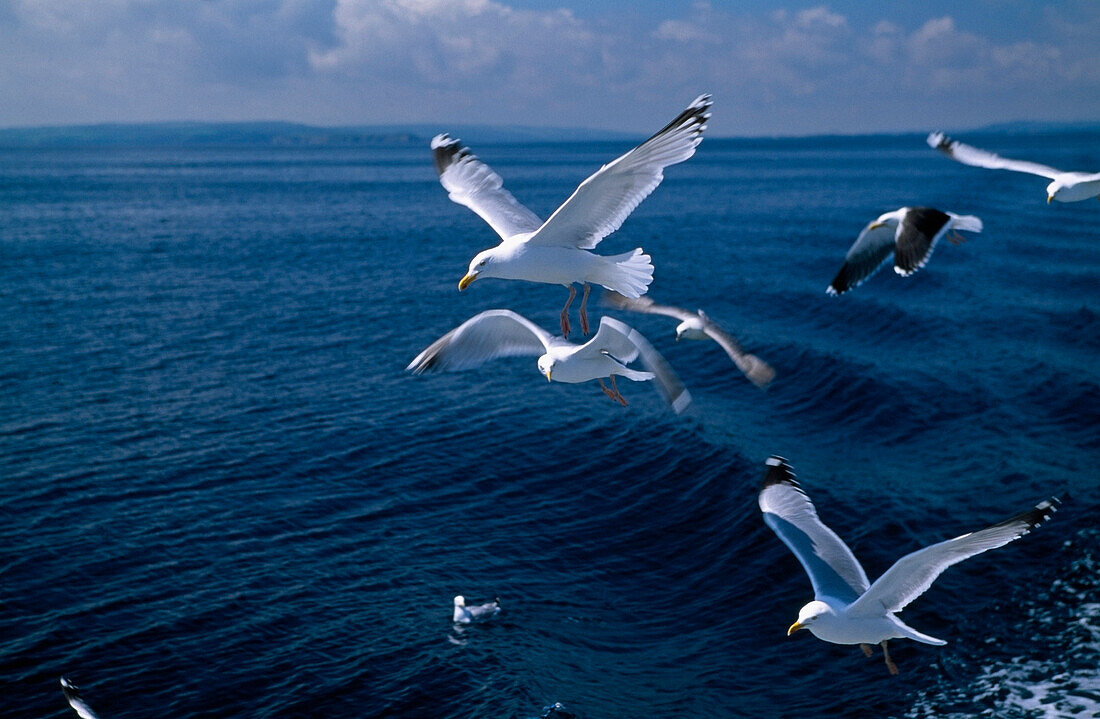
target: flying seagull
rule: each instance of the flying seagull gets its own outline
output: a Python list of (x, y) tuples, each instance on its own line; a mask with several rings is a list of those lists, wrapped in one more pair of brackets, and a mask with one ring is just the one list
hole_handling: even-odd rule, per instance
[[(616, 385), (615, 376), (622, 376), (635, 381), (655, 380), (659, 391), (678, 414), (692, 402), (690, 395), (672, 370), (640, 333), (614, 318), (604, 316), (595, 335), (581, 346), (551, 334), (524, 317), (510, 310), (498, 309), (483, 312), (469, 319), (434, 342), (413, 359), (406, 369), (416, 374), (438, 370), (463, 370), (478, 366), (491, 359), (512, 356), (536, 356), (539, 371), (549, 381), (579, 383), (596, 379), (607, 396), (623, 404), (627, 404)], [(625, 366), (639, 358), (647, 371), (635, 370)], [(605, 377), (610, 379), (611, 389), (602, 383)]]
[(500, 601), (498, 597), (492, 602), (479, 605), (467, 605), (462, 595), (456, 595), (454, 601), (453, 623), (467, 624), (492, 618), (501, 611)]
[(646, 292), (654, 269), (650, 258), (641, 248), (609, 257), (591, 252), (603, 238), (618, 229), (626, 218), (662, 181), (664, 167), (690, 159), (701, 140), (712, 103), (710, 95), (701, 95), (668, 125), (640, 145), (607, 164), (581, 183), (569, 198), (544, 222), (503, 188), (503, 179), (456, 139), (442, 133), (431, 140), (431, 148), (441, 184), (454, 202), (468, 207), (484, 219), (502, 238), (502, 243), (475, 255), (458, 287), (462, 291), (481, 276), (565, 285), (570, 294), (560, 314), (563, 337), (569, 336), (568, 310), (576, 295), (575, 282), (584, 285), (580, 311), (582, 333), (589, 334), (586, 304), (591, 282), (636, 298)]
[(927, 263), (937, 242), (944, 237), (956, 245), (966, 241), (956, 230), (981, 232), (983, 222), (976, 216), (956, 214), (926, 207), (902, 207), (895, 211), (884, 213), (864, 228), (846, 254), (846, 261), (825, 292), (835, 297), (857, 286), (876, 273), (893, 255), (895, 272), (903, 276), (910, 276)]
[(735, 338), (707, 316), (702, 310), (692, 311), (676, 307), (658, 304), (648, 297), (630, 298), (613, 291), (604, 292), (604, 299), (610, 306), (624, 310), (671, 317), (681, 321), (676, 328), (676, 340), (714, 340), (723, 348), (740, 371), (758, 387), (765, 388), (775, 376), (775, 371), (766, 363), (754, 355), (746, 352)]
[(896, 675), (898, 670), (888, 655), (887, 640), (895, 638), (909, 638), (926, 644), (943, 645), (947, 642), (921, 633), (903, 623), (894, 615), (926, 591), (945, 569), (965, 559), (1015, 540), (1051, 517), (1060, 502), (1055, 498), (1043, 501), (1032, 509), (982, 530), (973, 532), (920, 549), (901, 558), (872, 584), (848, 546), (819, 519), (814, 506), (797, 481), (789, 464), (782, 457), (772, 456), (766, 462), (766, 472), (758, 500), (764, 520), (795, 555), (809, 576), (814, 590), (814, 600), (802, 607), (797, 620), (788, 630), (788, 636), (805, 628), (818, 638), (835, 644), (859, 644), (867, 656), (871, 656), (870, 644), (881, 643), (888, 670)]
[(1047, 203), (1056, 200), (1060, 202), (1073, 202), (1085, 200), (1100, 195), (1100, 173), (1067, 172), (1034, 162), (1010, 159), (951, 139), (940, 132), (933, 132), (928, 136), (927, 141), (929, 145), (962, 164), (991, 169), (1002, 169), (1033, 174), (1052, 180), (1047, 187)]
[(61, 677), (60, 682), (65, 697), (72, 708), (81, 719), (98, 719), (97, 715), (95, 714), (81, 696), (79, 688), (65, 677)]

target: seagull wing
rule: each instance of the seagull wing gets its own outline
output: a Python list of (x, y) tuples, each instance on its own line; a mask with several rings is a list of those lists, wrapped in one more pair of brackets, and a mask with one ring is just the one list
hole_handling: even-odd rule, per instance
[(992, 169), (1003, 169), (1033, 174), (1053, 179), (1063, 171), (1042, 164), (1005, 158), (991, 152), (950, 139), (941, 132), (935, 132), (928, 135), (927, 142), (933, 148), (939, 150), (956, 161), (968, 165)]
[[(692, 397), (675, 372), (665, 359), (640, 332), (613, 318), (605, 317), (601, 321), (601, 331), (607, 326), (609, 330), (622, 337), (634, 347), (635, 353), (645, 370), (654, 375), (654, 383), (659, 393), (677, 415), (683, 412), (692, 404)], [(612, 352), (612, 356), (622, 359)]]
[(1032, 509), (985, 529), (941, 542), (911, 553), (898, 560), (854, 603), (848, 609), (848, 615), (880, 615), (884, 612), (898, 612), (928, 589), (939, 575), (949, 567), (977, 554), (1002, 546), (1026, 534), (1032, 529), (1048, 519), (1057, 509), (1058, 499), (1052, 498), (1040, 503)]
[(434, 162), (442, 185), (448, 192), (451, 200), (472, 210), (488, 223), (502, 238), (507, 239), (518, 234), (530, 233), (542, 226), (542, 221), (530, 210), (518, 202), (512, 194), (503, 188), (503, 179), (486, 164), (482, 162), (457, 140), (446, 134), (440, 134), (432, 139), (431, 146)]
[(673, 121), (646, 141), (603, 167), (580, 184), (574, 192), (527, 241), (532, 244), (587, 249), (592, 249), (605, 237), (619, 228), (626, 218), (662, 181), (664, 167), (690, 159), (701, 140), (712, 103), (709, 95), (701, 95)]
[(864, 228), (846, 255), (846, 261), (826, 291), (829, 295), (839, 295), (857, 286), (876, 273), (888, 259), (895, 248), (895, 229), (885, 225), (876, 226), (873, 221)]
[(642, 313), (659, 315), (671, 317), (683, 321), (697, 316), (697, 314), (688, 310), (676, 307), (657, 304), (647, 296), (636, 298), (629, 298), (612, 290), (608, 290), (603, 293), (603, 298), (608, 305), (618, 309)]
[(950, 228), (951, 215), (935, 209), (924, 207), (913, 207), (906, 212), (896, 230), (895, 271), (902, 276), (909, 276), (927, 263), (937, 242)]
[(791, 467), (782, 457), (772, 456), (766, 462), (767, 468), (759, 497), (759, 503), (765, 521), (794, 554), (810, 577), (816, 598), (831, 597), (847, 603), (855, 601), (868, 587), (868, 580), (863, 569), (849, 548), (834, 532), (821, 522), (812, 503), (796, 480)]
[(774, 369), (764, 361), (752, 354), (746, 352), (737, 340), (716, 323), (712, 321), (704, 315), (704, 332), (718, 343), (725, 351), (739, 370), (758, 387), (764, 388), (771, 382), (775, 375)]
[(66, 678), (62, 677), (60, 681), (62, 689), (66, 699), (72, 708), (81, 719), (98, 719), (97, 716), (83, 699), (80, 693), (79, 688)]
[(431, 344), (412, 361), (406, 369), (416, 374), (441, 370), (462, 370), (478, 366), (492, 359), (511, 356), (538, 356), (544, 353), (555, 340), (552, 335), (517, 313), (507, 310), (499, 309), (485, 311), (469, 319)]

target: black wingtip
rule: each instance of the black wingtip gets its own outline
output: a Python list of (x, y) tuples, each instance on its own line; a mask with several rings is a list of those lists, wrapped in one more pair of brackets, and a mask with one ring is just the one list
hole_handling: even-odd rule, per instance
[(1034, 507), (999, 523), (994, 527), (1015, 526), (1020, 527), (1018, 536), (1023, 536), (1047, 521), (1057, 512), (1061, 502), (1057, 497), (1052, 497), (1039, 503)]
[(766, 467), (764, 477), (761, 486), (761, 491), (771, 486), (780, 484), (784, 484), (800, 488), (793, 469), (786, 459), (777, 455), (772, 455), (765, 462)]
[(472, 156), (468, 148), (463, 145), (458, 139), (452, 138), (446, 133), (441, 133), (432, 139), (430, 145), (432, 151), (434, 164), (438, 174), (442, 175), (449, 167), (465, 157)]
[(65, 697), (70, 700), (75, 699), (80, 699), (79, 687), (66, 677), (60, 677), (60, 683)]

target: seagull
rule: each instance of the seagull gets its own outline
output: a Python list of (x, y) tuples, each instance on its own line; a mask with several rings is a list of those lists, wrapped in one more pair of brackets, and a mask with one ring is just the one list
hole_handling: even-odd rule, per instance
[(560, 314), (563, 338), (569, 336), (568, 310), (576, 295), (575, 282), (584, 285), (580, 311), (582, 333), (589, 334), (586, 304), (592, 282), (633, 298), (643, 295), (652, 281), (653, 264), (641, 248), (610, 257), (590, 252), (602, 239), (619, 228), (625, 219), (663, 180), (663, 168), (689, 159), (702, 139), (712, 102), (710, 95), (701, 95), (668, 125), (640, 145), (607, 164), (585, 180), (544, 223), (503, 187), (503, 179), (458, 141), (443, 133), (433, 138), (430, 145), (441, 183), (453, 201), (469, 208), (484, 219), (502, 238), (502, 243), (475, 255), (458, 287), (462, 291), (481, 276), (565, 285), (570, 294)]
[(61, 677), (60, 682), (64, 694), (71, 707), (81, 719), (99, 719), (96, 715), (82, 698), (78, 687), (65, 677)]
[(788, 630), (788, 636), (805, 628), (818, 638), (835, 644), (859, 644), (866, 656), (871, 656), (871, 644), (880, 643), (889, 672), (896, 675), (898, 671), (888, 653), (887, 640), (895, 638), (909, 638), (926, 644), (943, 645), (947, 642), (918, 632), (904, 623), (894, 615), (926, 591), (945, 569), (965, 559), (1015, 540), (1051, 517), (1059, 503), (1057, 497), (1042, 501), (1032, 509), (987, 528), (931, 545), (902, 557), (872, 584), (848, 546), (819, 519), (814, 506), (797, 481), (790, 465), (782, 457), (772, 456), (767, 461), (759, 502), (765, 521), (796, 556), (809, 576), (814, 590), (815, 599), (802, 607), (797, 620)]
[(826, 291), (830, 295), (837, 296), (859, 285), (878, 271), (893, 254), (895, 272), (903, 276), (910, 276), (927, 263), (937, 242), (944, 237), (956, 245), (966, 242), (957, 230), (981, 232), (983, 225), (978, 216), (960, 215), (926, 207), (903, 207), (883, 214), (864, 228), (846, 255), (846, 261)]
[[(603, 317), (595, 335), (581, 346), (551, 334), (521, 315), (506, 309), (496, 309), (479, 313), (435, 341), (413, 359), (406, 369), (416, 374), (437, 370), (463, 370), (478, 366), (491, 359), (512, 356), (538, 356), (538, 370), (548, 381), (579, 383), (597, 379), (606, 395), (625, 406), (627, 402), (616, 387), (615, 376), (621, 376), (636, 381), (656, 380), (657, 387), (676, 413), (681, 413), (691, 402), (691, 397), (673, 371), (640, 333), (614, 318)], [(639, 358), (647, 371), (634, 370), (625, 365)], [(602, 383), (604, 376), (610, 379), (611, 389)]]
[(467, 606), (463, 595), (458, 595), (454, 597), (454, 602), (453, 623), (467, 624), (492, 618), (501, 611), (500, 601), (498, 597), (492, 602), (479, 605)]
[(1034, 162), (1010, 159), (951, 139), (940, 132), (933, 132), (928, 136), (927, 141), (929, 145), (962, 164), (991, 169), (1002, 169), (1038, 175), (1052, 180), (1047, 187), (1047, 203), (1056, 200), (1060, 202), (1071, 202), (1082, 201), (1100, 195), (1100, 173), (1067, 172)]
[(707, 316), (702, 310), (692, 311), (676, 307), (658, 304), (648, 297), (630, 298), (613, 291), (604, 292), (604, 299), (611, 306), (619, 309), (643, 313), (667, 316), (680, 320), (680, 324), (676, 328), (676, 342), (682, 339), (695, 340), (713, 340), (721, 346), (741, 372), (758, 387), (765, 388), (775, 376), (775, 371), (767, 364), (754, 355), (747, 353), (735, 338)]

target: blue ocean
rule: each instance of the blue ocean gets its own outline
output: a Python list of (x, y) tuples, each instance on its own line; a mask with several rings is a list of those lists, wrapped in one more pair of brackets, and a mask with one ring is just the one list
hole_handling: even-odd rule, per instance
[[(800, 139), (706, 139), (598, 250), (605, 255), (645, 247), (657, 267), (649, 295), (659, 302), (704, 310), (777, 371), (765, 392), (747, 382), (715, 343), (675, 342), (669, 318), (613, 313), (643, 333), (677, 371), (695, 402), (677, 417), (647, 383), (619, 382), (629, 406), (609, 401), (595, 384), (546, 383), (530, 358), (503, 359), (470, 371), (413, 377), (404, 367), (429, 343), (482, 309), (509, 308), (556, 332), (564, 288), (488, 279), (457, 291), (471, 256), (498, 240), (481, 218), (451, 202), (437, 180), (427, 143), (381, 146), (0, 149), (0, 715), (13, 718), (74, 717), (58, 686), (67, 676), (102, 719), (234, 717), (536, 717), (557, 701), (578, 719), (721, 717), (1100, 717), (1100, 203), (1046, 204), (1043, 178), (962, 166), (929, 149), (920, 135)], [(951, 568), (901, 618), (948, 645), (891, 642), (900, 676), (890, 677), (880, 657), (786, 631), (813, 590), (795, 558), (763, 522), (756, 497), (767, 456), (787, 457), (823, 520), (848, 542), (873, 579), (906, 552), (995, 523), (1056, 494), (1062, 511), (1027, 537)], [(905, 279), (886, 269), (841, 298), (824, 293), (863, 225), (901, 205), (925, 205), (982, 218), (985, 230), (958, 247), (942, 242), (923, 270)], [(585, 177), (635, 143), (473, 144), (519, 199), (545, 218)], [(1100, 134), (961, 134), (957, 138), (1005, 155), (1072, 169), (1100, 169)], [(463, 627), (451, 624), (452, 597), (503, 603), (496, 621)], [(607, 311), (595, 290), (588, 306), (594, 321)]]

